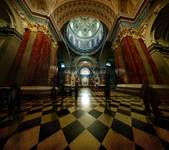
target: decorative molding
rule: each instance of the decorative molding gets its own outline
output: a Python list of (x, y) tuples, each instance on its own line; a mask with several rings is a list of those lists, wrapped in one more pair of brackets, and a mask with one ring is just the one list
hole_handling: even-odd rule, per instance
[(23, 37), (16, 29), (7, 27), (0, 27), (0, 35), (3, 35), (1, 34), (6, 35), (16, 35), (21, 41), (23, 38)]
[(43, 28), (48, 28), (48, 32), (51, 36), (53, 41), (54, 40), (56, 43), (60, 38), (58, 32), (55, 26), (51, 17), (46, 15), (37, 13), (32, 11), (29, 7), (25, 1), (26, 0), (18, 0), (13, 4), (15, 8), (16, 13), (17, 12), (21, 19), (22, 25), (23, 23), (24, 28), (27, 28), (28, 25), (33, 24), (38, 24), (38, 26), (40, 25), (41, 27), (44, 26)]
[(131, 28), (125, 27), (127, 28), (121, 28), (121, 29), (118, 34), (115, 42), (112, 46), (113, 49), (117, 49), (115, 48), (119, 47), (121, 41), (124, 37), (129, 36), (133, 37), (135, 39), (143, 38), (141, 39), (145, 40), (145, 36), (147, 27), (147, 24), (142, 24), (140, 28), (139, 29)]
[(169, 47), (165, 47), (162, 45), (155, 43), (152, 44), (152, 45), (148, 47), (149, 52), (151, 53), (156, 52), (160, 52), (164, 53), (169, 54)]

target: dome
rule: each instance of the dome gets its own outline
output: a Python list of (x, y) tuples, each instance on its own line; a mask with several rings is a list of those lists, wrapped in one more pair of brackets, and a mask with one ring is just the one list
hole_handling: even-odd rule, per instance
[(75, 52), (79, 54), (84, 53), (93, 53), (97, 48), (100, 44), (103, 38), (103, 26), (101, 22), (98, 19), (90, 17), (83, 16), (81, 17), (74, 18), (70, 20), (67, 26), (66, 35), (69, 42), (75, 51)]

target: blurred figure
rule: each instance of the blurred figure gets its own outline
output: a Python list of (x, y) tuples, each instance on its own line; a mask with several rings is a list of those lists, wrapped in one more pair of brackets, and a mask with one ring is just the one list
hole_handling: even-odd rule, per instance
[(77, 105), (78, 93), (78, 81), (76, 81), (75, 86), (75, 101)]
[(148, 113), (152, 112), (151, 111), (149, 101), (150, 103), (150, 91), (149, 84), (147, 80), (144, 80), (141, 90), (141, 94), (145, 107), (145, 111)]
[(52, 101), (55, 101), (57, 98), (57, 94), (55, 86), (53, 86), (51, 90), (51, 97)]

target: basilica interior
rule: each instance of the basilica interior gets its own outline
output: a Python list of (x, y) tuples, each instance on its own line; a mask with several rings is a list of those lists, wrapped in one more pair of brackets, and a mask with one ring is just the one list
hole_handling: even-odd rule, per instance
[(111, 150), (169, 150), (169, 16), (169, 0), (0, 0), (0, 149), (6, 150), (98, 150), (106, 149)]

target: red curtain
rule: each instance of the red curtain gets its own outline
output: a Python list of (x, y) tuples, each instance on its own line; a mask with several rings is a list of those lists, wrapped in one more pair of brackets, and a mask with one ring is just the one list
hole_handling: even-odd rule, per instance
[(150, 55), (146, 46), (143, 40), (140, 38), (139, 40), (140, 44), (144, 51), (146, 57), (151, 67), (155, 80), (157, 84), (162, 83), (162, 80), (161, 80), (159, 72), (152, 58), (151, 59), (151, 55)]
[(24, 34), (23, 39), (20, 46), (19, 47), (16, 54), (13, 64), (12, 64), (8, 73), (7, 79), (7, 83), (10, 84), (13, 82), (15, 82), (16, 76), (17, 78), (17, 73), (18, 71), (23, 58), (27, 44), (31, 33), (32, 32), (28, 29), (27, 28)]
[(36, 38), (33, 45), (31, 54), (30, 59), (28, 65), (28, 67), (26, 75), (26, 83), (28, 84), (32, 84), (34, 81), (34, 76), (35, 72), (37, 69), (37, 64), (39, 63), (41, 51), (42, 49), (41, 47), (43, 43), (43, 32), (37, 32)]
[(129, 83), (142, 83), (143, 81), (147, 79), (147, 75), (146, 70), (144, 66), (143, 61), (135, 44), (132, 37), (131, 36), (128, 36), (124, 37), (121, 44), (123, 51), (124, 61), (126, 66), (126, 70), (128, 75), (129, 81)]
[(43, 39), (42, 48), (40, 56), (40, 58), (36, 72), (35, 76), (35, 80), (36, 80), (38, 84), (43, 84), (41, 83), (45, 84), (46, 83), (47, 85), (48, 79), (49, 63), (49, 58), (50, 54), (49, 56), (50, 53), (51, 41), (48, 36), (44, 34)]
[(124, 38), (123, 39), (122, 44), (124, 55), (124, 60), (126, 65), (126, 69), (129, 79), (129, 83), (138, 83), (140, 82), (139, 77), (139, 73), (138, 75), (136, 64), (135, 59), (133, 59), (133, 56), (131, 52), (131, 47), (129, 43), (131, 41), (126, 37)]
[(42, 85), (47, 84), (48, 79), (49, 61), (49, 56), (51, 44), (51, 41), (49, 37), (42, 32), (38, 31), (40, 32), (37, 32), (36, 38), (33, 45), (32, 50), (31, 56), (29, 62), (26, 76), (25, 80), (26, 84), (31, 85)]
[(129, 37), (125, 37), (128, 39), (128, 43), (130, 47), (131, 52), (134, 63), (135, 61), (135, 66), (136, 68), (139, 81), (139, 83), (141, 83), (145, 80), (147, 80), (147, 75), (146, 70), (143, 63), (142, 59), (138, 51), (137, 47), (136, 47), (132, 37), (128, 36)]

